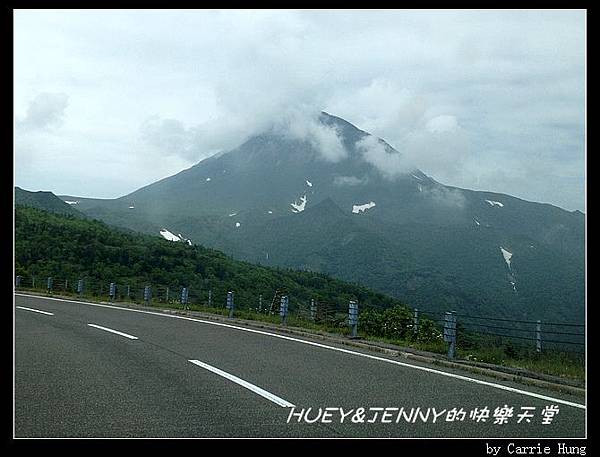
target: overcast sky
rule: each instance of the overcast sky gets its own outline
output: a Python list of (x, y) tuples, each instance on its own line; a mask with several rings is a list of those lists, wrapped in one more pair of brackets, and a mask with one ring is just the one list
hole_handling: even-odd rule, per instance
[(309, 113), (324, 110), (386, 140), (424, 172), (444, 184), (506, 193), (529, 200), (551, 203), (569, 210), (584, 210), (585, 160), (585, 11), (250, 11), (16, 10), (14, 16), (15, 184), (29, 190), (49, 190), (58, 194), (114, 198), (182, 170), (219, 151), (228, 150), (291, 113)]

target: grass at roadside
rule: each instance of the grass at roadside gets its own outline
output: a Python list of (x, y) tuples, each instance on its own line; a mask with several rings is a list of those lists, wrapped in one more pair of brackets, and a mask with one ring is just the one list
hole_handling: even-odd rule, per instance
[[(517, 351), (507, 350), (506, 346), (488, 347), (471, 347), (467, 349), (461, 348), (459, 343), (456, 352), (456, 359), (521, 369), (537, 373), (580, 381), (585, 381), (586, 372), (585, 367), (585, 354), (580, 354), (550, 350), (539, 353), (528, 349)], [(384, 342), (390, 344), (443, 355), (447, 354), (448, 348), (447, 344), (442, 342), (417, 342), (405, 340), (375, 337), (364, 335), (366, 340), (377, 342)]]

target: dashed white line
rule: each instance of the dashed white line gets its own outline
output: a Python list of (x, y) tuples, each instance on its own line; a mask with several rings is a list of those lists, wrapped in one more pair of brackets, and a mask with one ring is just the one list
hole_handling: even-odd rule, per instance
[(53, 316), (55, 314), (48, 312), (44, 311), (30, 308), (20, 306), (16, 306), (16, 308), (29, 311), (47, 315), (49, 315)]
[(259, 330), (247, 328), (229, 324), (188, 317), (134, 309), (88, 302), (68, 300), (51, 297), (41, 297), (34, 295), (23, 294), (19, 293), (14, 295), (46, 300), (54, 300), (83, 305), (109, 308), (124, 311), (153, 315), (168, 318), (172, 318), (197, 322), (217, 326), (230, 328), (251, 333), (260, 334), (290, 341), (340, 352), (409, 368), (436, 374), (494, 388), (540, 399), (551, 401), (581, 409), (586, 409), (586, 405), (536, 393), (492, 382), (482, 380), (452, 373), (432, 368), (412, 364), (342, 348), (327, 345), (315, 342)]
[(295, 405), (251, 383), (231, 374), (198, 360), (188, 360), (192, 363), (238, 384), (275, 403), (280, 406), (285, 407), (294, 407)]
[(101, 326), (94, 324), (88, 323), (87, 325), (91, 327), (106, 331), (112, 333), (131, 339), (135, 340), (139, 338), (138, 337), (125, 333), (115, 330)]

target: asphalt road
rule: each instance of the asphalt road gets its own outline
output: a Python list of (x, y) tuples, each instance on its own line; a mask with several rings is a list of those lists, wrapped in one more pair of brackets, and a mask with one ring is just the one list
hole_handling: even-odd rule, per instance
[[(228, 325), (160, 313), (155, 314), (127, 309), (17, 294), (15, 300), (14, 437), (417, 437), (556, 438), (585, 437), (585, 409), (581, 398), (413, 362), (366, 351), (264, 331)], [(548, 424), (543, 424), (543, 410), (553, 404), (559, 409)], [(488, 419), (477, 421), (471, 412), (488, 408)], [(511, 413), (501, 424), (501, 413), (504, 406)], [(518, 419), (525, 412), (527, 407), (531, 417)]]

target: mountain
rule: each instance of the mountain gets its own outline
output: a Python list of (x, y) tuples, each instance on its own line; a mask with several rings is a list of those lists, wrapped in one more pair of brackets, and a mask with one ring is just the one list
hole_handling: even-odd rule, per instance
[[(73, 206), (55, 195), (51, 192), (37, 191), (39, 192), (33, 192), (25, 190), (19, 187), (15, 187), (14, 200), (15, 205), (18, 205), (32, 207), (55, 213), (71, 215), (78, 217), (85, 217), (85, 215), (73, 208)], [(76, 204), (73, 200), (72, 204)]]
[[(417, 169), (405, 169), (391, 174), (402, 155), (391, 146), (337, 117), (321, 112), (318, 122), (321, 130), (312, 135), (297, 136), (275, 128), (250, 138), (233, 150), (208, 158), (189, 168), (118, 199), (106, 200), (61, 196), (66, 200), (76, 200), (79, 211), (111, 224), (155, 234), (165, 230), (196, 243), (220, 249), (234, 257), (266, 265), (284, 266), (325, 273), (388, 293), (419, 308), (440, 311), (454, 310), (469, 313), (519, 318), (581, 322), (584, 318), (585, 286), (585, 216), (578, 211), (569, 212), (552, 205), (525, 201), (505, 194), (468, 190), (441, 184)], [(319, 135), (335, 132), (346, 154), (331, 159), (329, 152), (336, 144), (318, 142)]]

